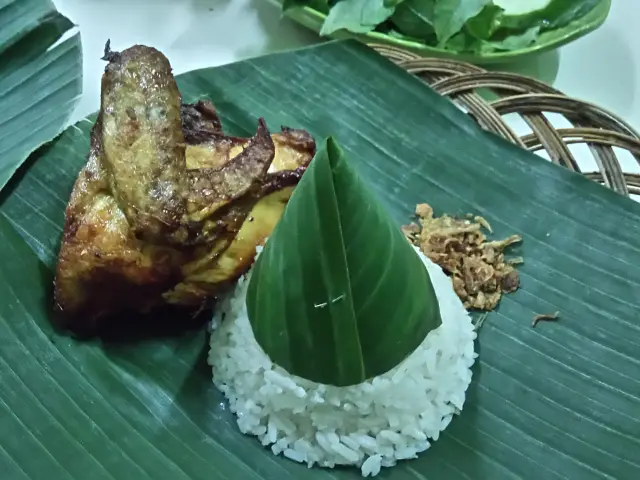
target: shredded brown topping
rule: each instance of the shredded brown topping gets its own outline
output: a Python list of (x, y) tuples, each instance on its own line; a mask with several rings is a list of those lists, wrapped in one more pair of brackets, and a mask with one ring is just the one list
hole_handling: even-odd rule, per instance
[(519, 235), (513, 235), (501, 241), (488, 241), (482, 230), (492, 231), (488, 222), (483, 217), (467, 215), (467, 219), (459, 219), (448, 216), (434, 217), (432, 208), (427, 204), (420, 204), (415, 207), (418, 224), (414, 223), (402, 227), (403, 232), (410, 242), (419, 247), (424, 254), (443, 269), (452, 279), (454, 289), (466, 308), (472, 308), (482, 310), (493, 310), (498, 304), (503, 293), (511, 293), (519, 288), (519, 275), (514, 266), (522, 262), (522, 258), (505, 259), (504, 252), (507, 247), (523, 240)]
[(541, 321), (557, 321), (559, 317), (559, 312), (553, 312), (555, 313), (538, 314), (533, 317), (532, 323), (532, 327), (535, 328), (537, 324)]

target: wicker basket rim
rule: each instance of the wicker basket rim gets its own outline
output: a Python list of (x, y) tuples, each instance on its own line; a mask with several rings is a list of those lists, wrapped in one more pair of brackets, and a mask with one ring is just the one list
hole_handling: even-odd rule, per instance
[[(553, 162), (564, 166), (606, 186), (625, 196), (640, 195), (640, 174), (624, 172), (619, 157), (619, 151), (629, 152), (640, 165), (640, 134), (623, 119), (611, 112), (592, 103), (571, 97), (553, 87), (533, 78), (512, 73), (492, 72), (477, 66), (451, 59), (421, 57), (412, 52), (387, 45), (370, 43), (369, 46), (407, 71), (419, 77), (431, 86), (434, 90), (463, 107), (480, 126), (532, 152), (545, 152)], [(583, 172), (569, 146), (577, 144), (587, 145), (598, 167), (597, 171)], [(505, 119), (505, 114), (519, 114), (533, 132), (521, 137), (516, 134)], [(555, 128), (547, 117), (549, 113), (560, 114), (571, 124), (571, 128)], [(477, 92), (481, 89), (492, 92), (498, 99), (488, 100)]]

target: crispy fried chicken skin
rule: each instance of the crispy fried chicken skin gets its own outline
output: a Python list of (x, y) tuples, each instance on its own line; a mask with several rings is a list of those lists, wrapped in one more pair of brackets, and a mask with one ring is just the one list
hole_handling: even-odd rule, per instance
[(164, 304), (201, 307), (244, 274), (252, 263), (256, 247), (268, 237), (282, 214), (292, 192), (315, 153), (315, 141), (306, 131), (284, 128), (271, 136), (263, 119), (259, 119), (256, 133), (251, 139), (225, 136), (214, 106), (208, 101), (183, 104), (168, 61), (158, 50), (143, 46), (134, 46), (122, 52), (112, 52), (107, 44), (104, 59), (109, 61), (102, 79), (101, 108), (91, 134), (91, 145), (86, 165), (78, 175), (67, 207), (54, 287), (56, 322), (60, 327), (82, 335), (89, 335), (112, 316), (133, 311), (144, 313)]
[(181, 98), (168, 61), (158, 50), (144, 46), (135, 46), (121, 53), (106, 51), (105, 58), (109, 61), (102, 78), (98, 135), (101, 148), (101, 162), (104, 167), (111, 192), (119, 207), (125, 214), (135, 235), (142, 239), (156, 243), (181, 243), (185, 234), (182, 221), (186, 211), (186, 199), (189, 193), (181, 115)]

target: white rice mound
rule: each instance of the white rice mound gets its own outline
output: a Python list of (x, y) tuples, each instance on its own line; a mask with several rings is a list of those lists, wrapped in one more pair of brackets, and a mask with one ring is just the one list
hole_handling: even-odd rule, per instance
[(312, 466), (333, 467), (337, 465), (353, 465), (359, 467), (364, 477), (377, 475), (383, 467), (391, 467), (399, 460), (416, 458), (418, 453), (425, 451), (462, 409), (472, 375), (471, 368), (477, 355), (474, 351), (475, 331), (468, 313), (455, 293), (450, 280), (439, 267), (416, 249), (429, 273), (439, 302), (442, 325), (428, 335), (420, 346), (400, 364), (388, 372), (358, 385), (346, 387), (337, 387), (313, 382), (291, 375), (280, 367), (274, 365), (255, 340), (248, 318), (245, 302), (250, 272), (238, 282), (234, 290), (219, 303), (213, 320), (208, 361), (214, 370), (213, 382), (228, 399), (230, 410), (236, 414), (238, 426), (242, 433), (255, 436), (276, 455), (281, 454), (290, 459)]

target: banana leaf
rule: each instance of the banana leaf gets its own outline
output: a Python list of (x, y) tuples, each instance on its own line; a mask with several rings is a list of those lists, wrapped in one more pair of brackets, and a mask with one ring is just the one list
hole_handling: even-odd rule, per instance
[(58, 134), (65, 127), (82, 89), (82, 55), (80, 35), (76, 33), (59, 42), (63, 34), (73, 28), (72, 22), (57, 11), (50, 0), (0, 0), (0, 189), (2, 189), (16, 171), (32, 152)]
[[(640, 478), (640, 269), (640, 205), (481, 130), (468, 116), (419, 81), (357, 42), (331, 43), (183, 74), (178, 81), (186, 101), (209, 97), (218, 108), (225, 126), (232, 134), (250, 136), (260, 115), (273, 130), (282, 125), (306, 128), (318, 139), (332, 135), (340, 142), (355, 167), (399, 224), (407, 223), (416, 203), (427, 201), (443, 214), (478, 213), (491, 223), (497, 236), (520, 233), (525, 241), (516, 253), (525, 257), (519, 291), (504, 298), (498, 310), (487, 317), (478, 339), (479, 358), (463, 412), (421, 457), (383, 471), (379, 477), (396, 480), (545, 478), (550, 479)], [(252, 438), (242, 435), (211, 379), (213, 373), (206, 364), (207, 332), (198, 329), (173, 336), (135, 341), (78, 342), (54, 332), (49, 323), (51, 279), (66, 200), (89, 146), (90, 119), (77, 124), (37, 152), (3, 192), (0, 208), (0, 411), (0, 479), (207, 479), (357, 479), (357, 469), (314, 470), (273, 455)], [(560, 320), (530, 328), (533, 314), (560, 311)]]

